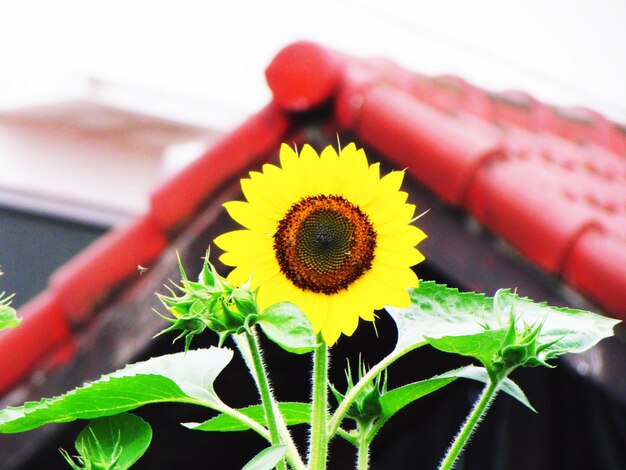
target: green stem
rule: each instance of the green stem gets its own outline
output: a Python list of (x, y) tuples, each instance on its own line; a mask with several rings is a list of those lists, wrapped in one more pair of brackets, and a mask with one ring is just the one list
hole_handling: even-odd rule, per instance
[(358, 446), (357, 463), (357, 470), (368, 470), (369, 466), (369, 450), (371, 441), (368, 437), (369, 433), (367, 429), (359, 429), (360, 431)]
[(270, 436), (270, 444), (275, 445), (280, 444), (280, 439), (276, 422), (276, 418), (272, 404), (270, 386), (265, 371), (256, 339), (251, 332), (247, 332), (246, 337), (251, 353), (258, 387), (262, 402)]
[(224, 404), (223, 407), (218, 408), (210, 407), (218, 411), (219, 411), (226, 415), (228, 415), (237, 420), (249, 426), (252, 430), (256, 432), (265, 439), (270, 440), (270, 436), (268, 430), (251, 418), (235, 409), (228, 406)]
[(370, 427), (368, 431), (368, 435), (367, 436), (369, 441), (371, 442), (383, 426), (388, 422), (389, 418), (390, 417), (380, 417), (375, 423), (375, 424)]
[(446, 454), (439, 467), (439, 470), (449, 470), (453, 468), (457, 459), (469, 441), (473, 433), (491, 404), (497, 393), (500, 381), (489, 381), (483, 391), (456, 437)]
[(328, 404), (328, 386), (327, 382), (328, 362), (328, 347), (319, 334), (317, 339), (319, 346), (314, 350), (312, 405), (311, 430), (309, 453), (309, 470), (324, 470), (326, 466), (328, 447), (327, 420)]
[(341, 428), (338, 428), (336, 435), (337, 435), (343, 438), (348, 442), (352, 444), (356, 447), (358, 447), (358, 437), (345, 430)]
[[(264, 364), (261, 355), (256, 335), (252, 332), (245, 333), (250, 354), (249, 358), (244, 354), (244, 359), (252, 359), (253, 373), (260, 394), (269, 432), (269, 440), (272, 445), (276, 445), (281, 443), (281, 438), (286, 447), (286, 457), (292, 467), (298, 470), (304, 470), (304, 464), (301, 459), (276, 403), (272, 393)], [(282, 459), (277, 466), (277, 470), (286, 470), (286, 465)]]

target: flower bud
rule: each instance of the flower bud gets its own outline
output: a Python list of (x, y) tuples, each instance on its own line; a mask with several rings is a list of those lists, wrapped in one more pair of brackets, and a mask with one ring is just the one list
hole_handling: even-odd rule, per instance
[(548, 343), (539, 343), (539, 334), (543, 326), (543, 322), (539, 322), (534, 325), (528, 325), (524, 324), (523, 329), (519, 327), (515, 317), (511, 314), (508, 332), (504, 343), (496, 354), (493, 363), (498, 372), (509, 371), (519, 366), (528, 367), (535, 367), (539, 366), (554, 367), (545, 362), (558, 354), (548, 354), (545, 350), (563, 338), (559, 338)]
[[(383, 371), (383, 373), (370, 382), (357, 394), (356, 398), (348, 410), (346, 415), (356, 421), (361, 425), (366, 425), (373, 422), (382, 416), (383, 412), (381, 402), (381, 397), (387, 390), (386, 375)], [(349, 364), (346, 372), (347, 382), (347, 387), (346, 394), (342, 394), (331, 386), (331, 389), (339, 404), (341, 403), (348, 392), (354, 388), (351, 372)], [(359, 381), (365, 375), (366, 371), (365, 366), (361, 363), (358, 376)]]
[(241, 333), (252, 326), (256, 322), (258, 314), (258, 309), (256, 301), (256, 291), (250, 290), (248, 282), (240, 287), (235, 287), (224, 278), (219, 275), (206, 256), (204, 264), (197, 282), (189, 281), (179, 259), (179, 266), (181, 274), (181, 285), (176, 287), (180, 292), (179, 296), (170, 289), (172, 295), (168, 296), (158, 294), (158, 297), (174, 318), (162, 317), (173, 324), (158, 335), (175, 330), (183, 331), (175, 340), (185, 337), (185, 350), (187, 350), (193, 337), (203, 332), (206, 328), (218, 334), (220, 348), (228, 336), (234, 333)]

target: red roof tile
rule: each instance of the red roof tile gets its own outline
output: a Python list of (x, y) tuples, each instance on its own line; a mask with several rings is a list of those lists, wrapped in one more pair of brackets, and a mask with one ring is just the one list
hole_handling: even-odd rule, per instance
[(408, 172), (440, 196), (444, 201), (456, 205), (462, 204), (471, 181), (476, 171), (486, 159), (503, 154), (502, 138), (493, 126), (485, 126), (470, 120), (454, 119), (424, 104), (404, 91), (395, 89), (388, 85), (371, 88), (364, 96), (360, 115), (354, 129), (361, 138), (395, 162), (400, 167), (407, 167)]
[(47, 362), (55, 352), (66, 348), (73, 343), (70, 327), (61, 303), (59, 297), (52, 292), (44, 292), (33, 299), (26, 305), (19, 309), (19, 315), (22, 320), (19, 327), (4, 331), (0, 336), (0, 354), (5, 358), (11, 358), (4, 362), (5, 366), (0, 374), (0, 393), (6, 390), (34, 368), (43, 362)]
[(270, 104), (233, 131), (219, 139), (204, 155), (193, 162), (172, 178), (153, 191), (151, 195), (151, 207), (150, 212), (163, 230), (170, 231), (180, 222), (191, 216), (201, 203), (207, 199), (220, 185), (229, 178), (242, 172), (254, 162), (277, 146), (288, 129), (289, 121), (280, 108), (273, 104)]
[(159, 255), (167, 245), (165, 234), (150, 215), (146, 215), (125, 227), (109, 232), (51, 275), (49, 289), (57, 295), (65, 315), (71, 324), (85, 323), (89, 317), (113, 288), (136, 273), (139, 265), (147, 265)]
[[(283, 49), (268, 66), (265, 73), (267, 81), (274, 92), (274, 101), (284, 109), (290, 111), (302, 111), (318, 104), (327, 98), (336, 88), (339, 76), (340, 59), (338, 54), (333, 53), (313, 43), (303, 42), (296, 47), (288, 47)], [(290, 70), (289, 74), (285, 74), (286, 69)]]

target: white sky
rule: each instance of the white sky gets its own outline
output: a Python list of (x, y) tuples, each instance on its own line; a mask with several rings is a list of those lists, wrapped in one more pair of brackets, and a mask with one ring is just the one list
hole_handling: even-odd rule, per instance
[(108, 79), (187, 100), (194, 100), (221, 107), (228, 125), (261, 107), (270, 97), (262, 75), (266, 65), (281, 47), (296, 39), (310, 39), (360, 56), (387, 56), (420, 73), (456, 73), (471, 82), (491, 90), (522, 89), (549, 103), (587, 106), (626, 123), (626, 2), (619, 0), (436, 1), (354, 0), (301, 2), (277, 0), (250, 1), (150, 0), (0, 0), (0, 95), (21, 94), (69, 76), (86, 76)]

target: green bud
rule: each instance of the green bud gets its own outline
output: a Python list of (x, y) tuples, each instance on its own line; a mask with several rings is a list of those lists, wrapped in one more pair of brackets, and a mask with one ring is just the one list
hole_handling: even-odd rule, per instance
[(249, 315), (258, 315), (259, 313), (257, 304), (256, 299), (256, 291), (252, 291), (248, 288), (243, 286), (242, 287), (234, 289), (232, 293), (232, 298), (239, 312), (240, 312), (246, 316)]
[[(369, 383), (357, 394), (356, 398), (348, 410), (346, 415), (362, 425), (366, 425), (373, 422), (383, 415), (381, 400), (381, 396), (386, 392), (387, 386), (386, 373), (384, 372), (373, 380)], [(346, 371), (347, 385), (346, 395), (354, 386), (350, 367), (349, 363)], [(331, 389), (339, 404), (345, 397), (332, 386)], [(367, 373), (365, 366), (361, 362), (358, 375), (358, 381)]]
[(382, 415), (382, 406), (380, 400), (381, 394), (378, 387), (374, 386), (368, 394), (366, 394), (361, 403), (360, 415), (368, 421), (374, 420)]
[(499, 353), (506, 367), (511, 367), (519, 365), (523, 365), (528, 359), (528, 352), (526, 346), (519, 345), (513, 344), (515, 345), (508, 346), (501, 349)]
[(562, 339), (562, 337), (548, 343), (539, 344), (539, 334), (543, 326), (543, 322), (539, 322), (534, 325), (528, 325), (524, 324), (522, 328), (513, 314), (510, 314), (509, 327), (506, 338), (504, 342), (493, 361), (494, 367), (497, 371), (511, 370), (519, 366), (528, 367), (535, 367), (539, 366), (554, 367), (545, 362), (555, 356), (546, 354), (545, 350)]
[(256, 292), (249, 289), (249, 282), (240, 287), (235, 287), (224, 278), (219, 275), (212, 264), (208, 260), (207, 256), (197, 282), (193, 282), (188, 280), (179, 257), (179, 267), (181, 274), (181, 286), (175, 285), (176, 289), (181, 292), (177, 295), (173, 290), (169, 288), (171, 296), (157, 295), (162, 303), (175, 318), (162, 317), (173, 324), (158, 334), (180, 329), (181, 333), (175, 340), (185, 337), (185, 350), (187, 350), (193, 337), (208, 328), (219, 336), (219, 347), (232, 333), (241, 333), (248, 329), (256, 322), (258, 315), (258, 307), (256, 301)]

